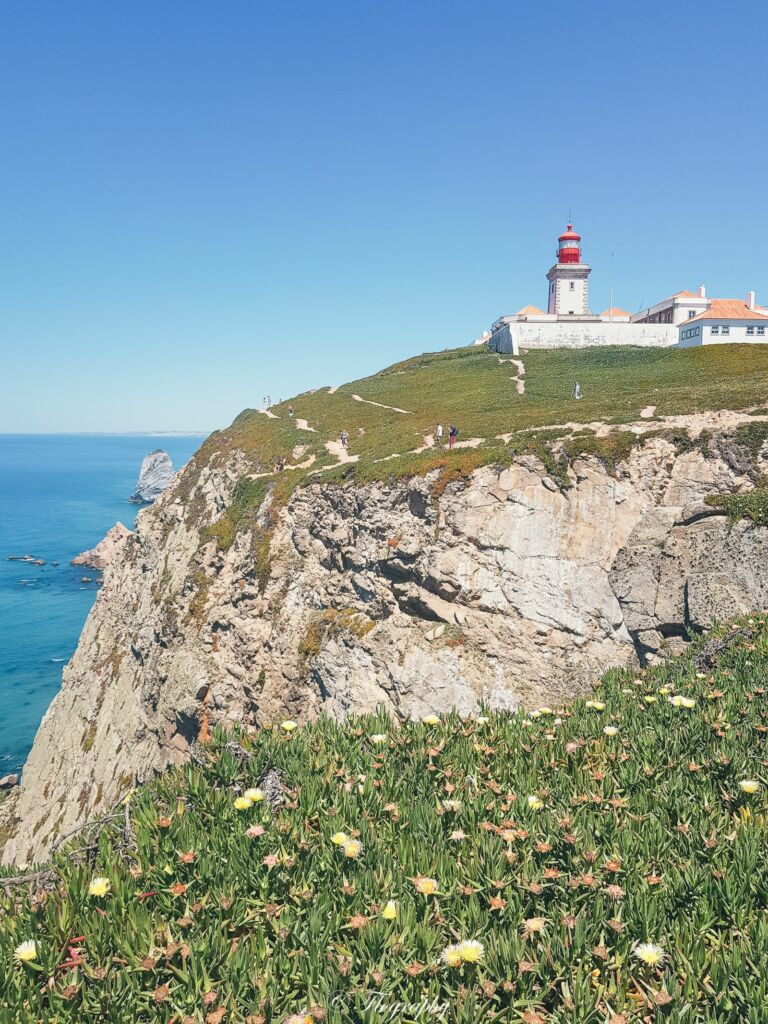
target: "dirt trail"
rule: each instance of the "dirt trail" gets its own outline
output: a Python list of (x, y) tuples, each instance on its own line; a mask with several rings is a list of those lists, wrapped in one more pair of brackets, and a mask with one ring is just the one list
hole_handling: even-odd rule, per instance
[(296, 425), (297, 429), (298, 429), (310, 432), (316, 432), (316, 429), (308, 425), (307, 420), (302, 418), (296, 418)]
[(264, 415), (271, 419), (280, 418), (269, 409), (261, 408), (257, 410), (259, 413)]
[(463, 441), (455, 442), (454, 447), (455, 449), (462, 448), (473, 448), (477, 447), (485, 441), (485, 438), (475, 437)]
[(334, 386), (329, 388), (328, 387), (327, 394), (332, 395), (336, 393), (338, 389), (338, 386)]
[(644, 419), (649, 419), (653, 417), (655, 413), (656, 407), (655, 405), (649, 405), (640, 410), (640, 417)]
[(353, 400), (366, 404), (368, 404), (400, 413), (405, 414), (411, 414), (411, 412), (402, 408), (394, 407), (377, 402), (365, 399), (356, 394), (352, 395)]
[[(768, 421), (768, 415), (755, 415), (746, 410), (739, 411), (721, 410), (717, 411), (657, 417), (650, 423), (648, 419), (619, 424), (606, 423), (602, 421), (582, 422), (569, 422), (528, 428), (531, 432), (552, 430), (575, 431), (588, 429), (593, 430), (598, 437), (604, 437), (616, 430), (629, 431), (639, 434), (666, 428), (678, 428), (688, 430), (692, 437), (696, 437), (704, 430), (728, 430), (747, 423)], [(508, 442), (518, 431), (496, 435), (496, 438)]]
[(351, 455), (348, 450), (343, 447), (340, 441), (327, 441), (325, 445), (326, 450), (337, 459), (338, 463), (352, 463), (358, 461), (359, 455)]

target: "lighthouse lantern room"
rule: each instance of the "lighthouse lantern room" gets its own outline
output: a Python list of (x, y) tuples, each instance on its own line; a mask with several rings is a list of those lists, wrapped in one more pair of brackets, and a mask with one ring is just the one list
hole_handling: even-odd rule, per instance
[(592, 268), (582, 262), (581, 236), (573, 230), (573, 224), (568, 224), (566, 230), (558, 237), (557, 262), (548, 272), (547, 277), (549, 282), (548, 313), (563, 317), (589, 316), (588, 295), (588, 278)]

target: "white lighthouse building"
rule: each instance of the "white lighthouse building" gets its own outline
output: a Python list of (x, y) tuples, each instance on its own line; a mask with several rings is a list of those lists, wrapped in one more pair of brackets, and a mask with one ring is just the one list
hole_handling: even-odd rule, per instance
[(488, 346), (493, 350), (504, 353), (516, 353), (521, 349), (554, 348), (566, 347), (575, 348), (604, 345), (673, 346), (678, 343), (678, 331), (673, 323), (630, 322), (630, 312), (613, 306), (597, 315), (589, 310), (589, 282), (591, 268), (583, 259), (581, 237), (569, 222), (563, 233), (558, 236), (556, 253), (557, 261), (547, 272), (548, 292), (546, 311), (532, 305), (525, 306), (515, 314), (500, 317), (492, 326)]

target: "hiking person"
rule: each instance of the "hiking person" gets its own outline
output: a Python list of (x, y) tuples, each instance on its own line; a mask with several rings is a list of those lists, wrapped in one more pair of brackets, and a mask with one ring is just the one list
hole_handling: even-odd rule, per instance
[(443, 440), (443, 428), (442, 424), (438, 423), (436, 430), (436, 439), (438, 446), (442, 446)]
[(348, 446), (349, 436), (346, 431), (342, 431), (340, 435), (340, 441), (343, 449), (347, 450)]
[(572, 396), (575, 400), (579, 400), (582, 398), (582, 394), (580, 384), (577, 382), (575, 382), (573, 388)]
[(449, 430), (449, 448), (452, 449), (454, 445), (459, 432), (456, 426), (452, 424)]
[(289, 405), (288, 410), (288, 414), (289, 418), (293, 418), (294, 414), (294, 410), (292, 406), (293, 405)]

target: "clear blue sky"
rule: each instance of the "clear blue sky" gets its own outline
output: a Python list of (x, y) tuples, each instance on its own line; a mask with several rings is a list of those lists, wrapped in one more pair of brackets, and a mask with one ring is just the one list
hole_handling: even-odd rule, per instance
[(766, 179), (768, 175), (768, 13), (760, 2), (499, 2), (435, 0), (333, 2), (153, 0), (8, 3), (0, 6), (0, 431), (208, 429), (224, 425), (246, 406), (359, 377), (413, 353), (468, 343), (501, 313), (546, 300), (545, 274), (570, 206), (592, 266), (592, 309), (608, 306), (611, 253), (615, 303), (631, 310), (705, 281), (713, 295), (743, 295), (751, 287), (768, 303)]

